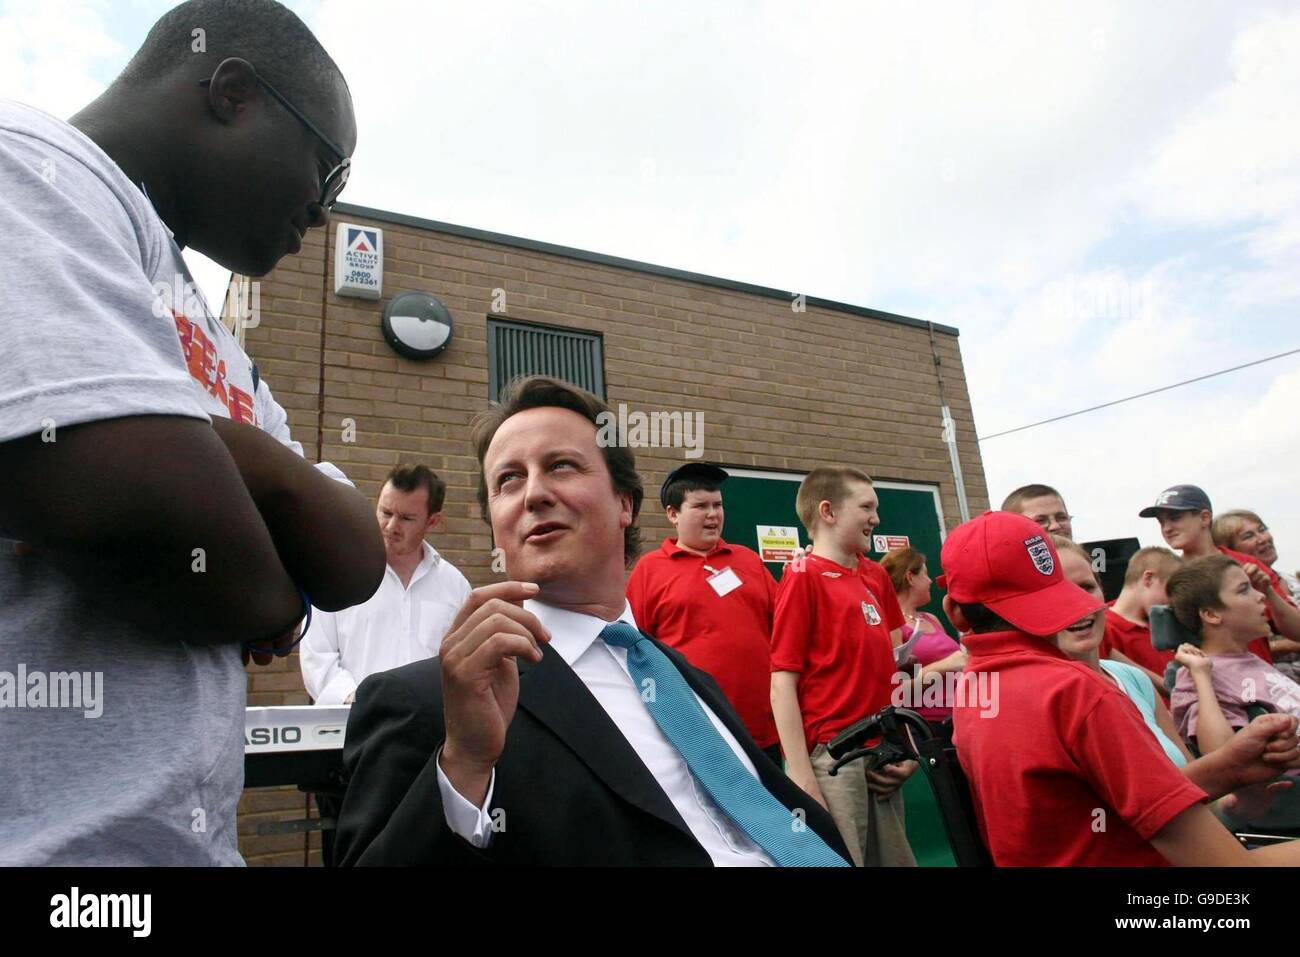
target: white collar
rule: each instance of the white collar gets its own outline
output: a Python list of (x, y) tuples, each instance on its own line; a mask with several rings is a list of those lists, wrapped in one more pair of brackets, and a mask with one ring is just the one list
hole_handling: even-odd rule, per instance
[[(413, 571), (408, 584), (408, 588), (418, 580), (438, 566), (442, 559), (439, 553), (426, 541), (422, 541), (422, 558)], [(401, 579), (399, 574), (391, 565), (387, 565), (387, 571), (392, 573), (399, 583)]]
[[(552, 636), (551, 646), (571, 667), (599, 637), (600, 633), (609, 622), (593, 615), (566, 610), (532, 599), (526, 599), (523, 607), (536, 616)], [(617, 619), (636, 627), (636, 622), (629, 604), (625, 601), (623, 611)]]

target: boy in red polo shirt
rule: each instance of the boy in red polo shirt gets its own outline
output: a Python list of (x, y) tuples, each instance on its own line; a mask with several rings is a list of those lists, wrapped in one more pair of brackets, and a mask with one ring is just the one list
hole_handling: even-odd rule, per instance
[(1141, 510), (1138, 517), (1158, 519), (1163, 538), (1171, 548), (1179, 550), (1186, 561), (1220, 552), (1237, 561), (1244, 569), (1253, 586), (1264, 594), (1267, 602), (1268, 622), (1263, 635), (1251, 643), (1250, 650), (1272, 665), (1271, 636), (1275, 633), (1288, 641), (1283, 647), (1293, 651), (1295, 641), (1300, 641), (1300, 613), (1289, 591), (1272, 569), (1254, 557), (1215, 544), (1212, 531), (1213, 516), (1211, 502), (1204, 490), (1192, 485), (1176, 485), (1161, 492), (1154, 505)]
[(712, 675), (758, 745), (779, 767), (781, 756), (770, 700), (770, 642), (776, 582), (758, 555), (748, 548), (723, 541), (724, 508), (720, 487), (729, 475), (720, 467), (707, 463), (690, 463), (672, 471), (661, 486), (660, 499), (678, 536), (666, 538), (660, 549), (642, 556), (628, 580), (627, 596), (637, 623), (645, 632), (683, 653), (693, 666)]
[(1174, 660), (1174, 650), (1157, 650), (1152, 644), (1149, 617), (1150, 607), (1159, 604), (1167, 604), (1165, 585), (1169, 578), (1182, 564), (1182, 560), (1169, 549), (1154, 546), (1141, 549), (1129, 560), (1121, 593), (1106, 607), (1104, 636), (1099, 652), (1101, 658), (1108, 658), (1132, 664), (1144, 670), (1163, 695), (1169, 696), (1164, 684), (1167, 665)]
[(813, 543), (811, 554), (788, 567), (778, 589), (773, 628), (771, 698), (789, 776), (830, 811), (857, 866), (916, 866), (906, 835), (900, 786), (916, 768), (915, 761), (886, 767), (867, 775), (860, 761), (846, 766), (832, 778), (826, 744), (845, 728), (889, 705), (895, 669), (890, 632), (884, 613), (884, 596), (858, 573), (858, 556), (869, 549), (870, 533), (879, 523), (877, 497), (868, 474), (852, 468), (818, 468), (809, 473), (799, 488), (795, 507)]
[[(954, 743), (970, 784), (982, 836), (997, 866), (1179, 866), (1290, 865), (1300, 864), (1300, 843), (1290, 842), (1247, 852), (1205, 807), (1206, 792), (1190, 781), (1165, 756), (1130, 701), (1104, 678), (1065, 656), (1056, 645), (1057, 632), (1101, 610), (1103, 604), (1064, 577), (1055, 548), (1036, 524), (1023, 516), (991, 511), (953, 530), (942, 548), (944, 609), (955, 626), (967, 632), (968, 674), (986, 672), (997, 677), (998, 709), (986, 711), (959, 696), (954, 709)], [(1259, 752), (1287, 762), (1295, 758), (1295, 718), (1266, 715), (1271, 720), (1251, 732)], [(1259, 781), (1271, 779), (1277, 772), (1259, 761)], [(1203, 766), (1207, 773), (1221, 773), (1224, 768)]]

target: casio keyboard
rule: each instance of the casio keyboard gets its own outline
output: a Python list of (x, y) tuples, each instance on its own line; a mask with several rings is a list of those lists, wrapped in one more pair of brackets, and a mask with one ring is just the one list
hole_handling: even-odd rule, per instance
[(342, 750), (350, 705), (334, 706), (275, 706), (246, 708), (244, 739), (245, 763), (245, 787), (297, 786), (300, 790), (328, 794), (341, 794), (343, 789), (342, 766)]

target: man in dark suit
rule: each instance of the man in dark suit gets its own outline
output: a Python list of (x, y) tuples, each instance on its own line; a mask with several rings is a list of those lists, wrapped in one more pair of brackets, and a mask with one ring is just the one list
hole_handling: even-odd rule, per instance
[(520, 382), (474, 425), (474, 445), (481, 468), (479, 500), (512, 579), (475, 590), (460, 612), (435, 659), (374, 675), (358, 688), (343, 756), (350, 781), (338, 825), (336, 856), (341, 864), (701, 865), (756, 866), (779, 864), (844, 866), (848, 854), (830, 817), (760, 752), (716, 684), (674, 651), (638, 632), (624, 593), (625, 567), (636, 558), (642, 488), (632, 453), (621, 440), (608, 441), (601, 427), (611, 419), (602, 401), (566, 383), (535, 376)]

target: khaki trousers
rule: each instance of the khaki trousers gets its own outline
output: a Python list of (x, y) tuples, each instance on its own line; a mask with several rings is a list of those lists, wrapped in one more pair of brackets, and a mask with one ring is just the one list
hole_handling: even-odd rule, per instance
[(916, 861), (906, 835), (902, 789), (883, 797), (869, 790), (862, 758), (842, 767), (834, 777), (829, 772), (834, 763), (824, 744), (817, 744), (810, 756), (817, 782), (834, 821), (857, 866), (880, 867), (916, 867)]

